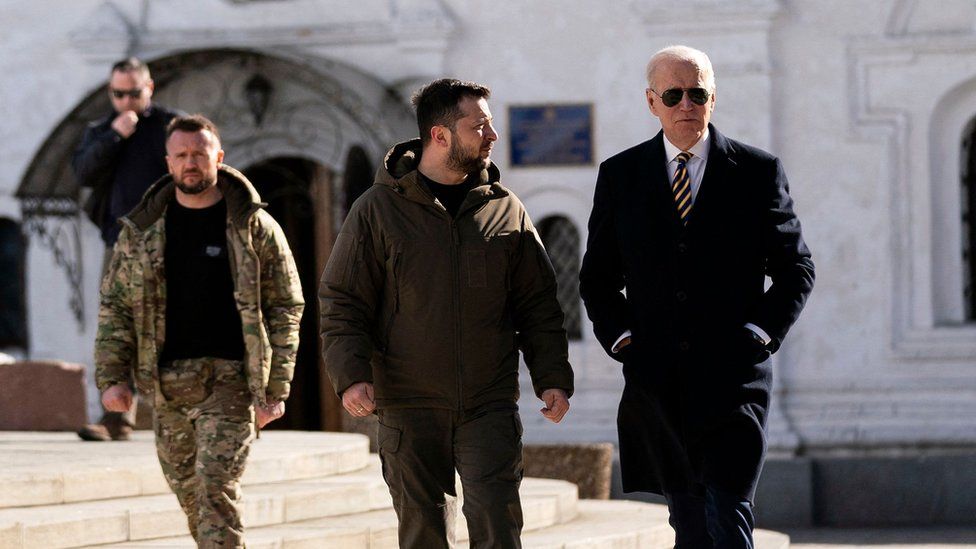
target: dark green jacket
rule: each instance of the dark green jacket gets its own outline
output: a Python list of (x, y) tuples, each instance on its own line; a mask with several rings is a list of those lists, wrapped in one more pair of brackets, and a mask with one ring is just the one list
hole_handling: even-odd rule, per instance
[(548, 388), (560, 388), (572, 395), (574, 377), (568, 361), (568, 346), (552, 266), (521, 201), (498, 183), (499, 172), (493, 164), (476, 176), (481, 179), (468, 194), (454, 219), (418, 179), (419, 138), (393, 147), (377, 174), (375, 184), (355, 202), (341, 229), (323, 276), (319, 291), (324, 358), (329, 377), (338, 394), (355, 382), (373, 382), (378, 408), (423, 407), (465, 409), (489, 402), (518, 399), (518, 350), (523, 352), (537, 394)]

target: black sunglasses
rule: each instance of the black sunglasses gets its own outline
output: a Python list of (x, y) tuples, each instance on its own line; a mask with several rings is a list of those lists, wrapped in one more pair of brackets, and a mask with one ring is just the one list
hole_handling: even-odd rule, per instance
[(113, 89), (110, 90), (112, 96), (117, 99), (122, 99), (127, 96), (136, 99), (142, 95), (144, 88), (138, 88), (136, 89), (127, 90)]
[(686, 91), (690, 100), (697, 105), (703, 105), (709, 100), (710, 94), (705, 88), (671, 88), (659, 94), (651, 88), (647, 88), (662, 99), (663, 104), (668, 107), (672, 107), (680, 103)]

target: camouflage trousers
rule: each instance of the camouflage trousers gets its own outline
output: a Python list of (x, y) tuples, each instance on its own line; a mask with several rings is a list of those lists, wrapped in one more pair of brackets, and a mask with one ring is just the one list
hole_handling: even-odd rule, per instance
[(242, 362), (215, 358), (175, 360), (159, 366), (160, 389), (166, 402), (154, 408), (154, 424), (157, 452), (164, 476), (186, 514), (191, 533), (200, 548), (244, 548), (240, 480), (254, 435), (252, 398), (248, 389)]

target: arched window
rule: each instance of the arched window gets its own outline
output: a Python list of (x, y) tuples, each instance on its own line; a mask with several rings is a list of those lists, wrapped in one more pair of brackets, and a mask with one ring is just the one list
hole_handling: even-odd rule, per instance
[(968, 125), (963, 135), (960, 167), (961, 171), (961, 221), (962, 225), (961, 238), (961, 245), (963, 276), (963, 296), (965, 315), (964, 319), (968, 322), (976, 321), (976, 217), (976, 152), (976, 119), (972, 119)]
[(0, 349), (9, 348), (27, 349), (25, 281), (25, 241), (18, 223), (10, 219), (0, 218)]
[(578, 275), (580, 264), (580, 238), (578, 230), (570, 220), (561, 216), (551, 216), (539, 221), (539, 235), (547, 251), (555, 272), (557, 283), (557, 297), (565, 316), (564, 326), (570, 340), (578, 340), (582, 339), (581, 320), (581, 312)]

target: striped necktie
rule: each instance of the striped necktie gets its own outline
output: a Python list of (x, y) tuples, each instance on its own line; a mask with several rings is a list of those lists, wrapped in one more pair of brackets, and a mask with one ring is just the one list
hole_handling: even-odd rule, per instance
[(676, 170), (672, 187), (675, 202), (679, 216), (683, 224), (687, 224), (687, 219), (692, 207), (692, 201), (690, 179), (687, 167), (687, 163), (693, 155), (687, 151), (683, 151), (677, 155), (678, 166)]

